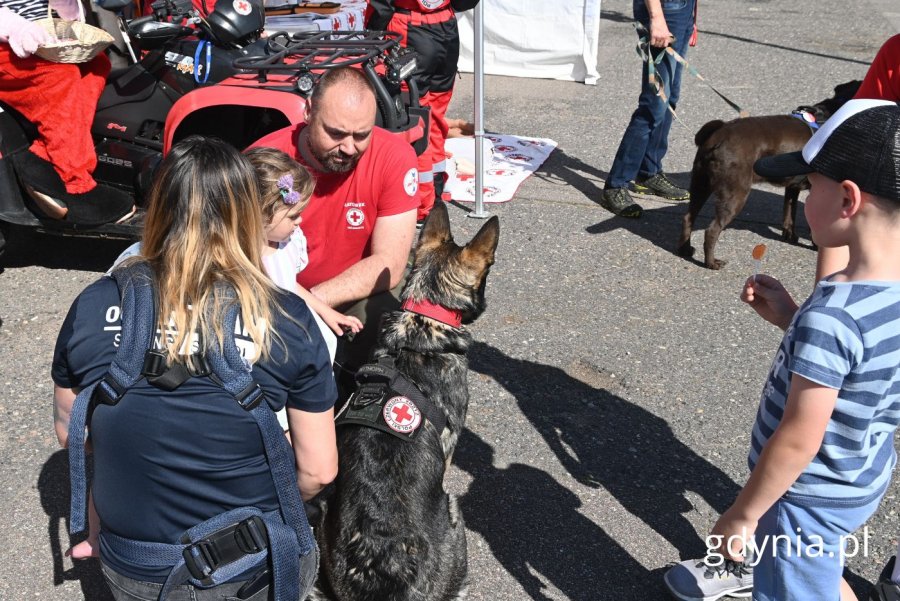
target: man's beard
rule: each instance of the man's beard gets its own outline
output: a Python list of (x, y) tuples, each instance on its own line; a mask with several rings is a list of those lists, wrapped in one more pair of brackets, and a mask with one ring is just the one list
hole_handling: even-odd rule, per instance
[(317, 152), (310, 143), (310, 151), (318, 162), (322, 165), (324, 171), (328, 173), (346, 173), (353, 170), (359, 162), (360, 154), (350, 155), (344, 153), (338, 149), (324, 153)]

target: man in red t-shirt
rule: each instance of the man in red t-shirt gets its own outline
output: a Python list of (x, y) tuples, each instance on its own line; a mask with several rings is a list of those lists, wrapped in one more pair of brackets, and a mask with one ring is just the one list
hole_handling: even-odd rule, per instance
[(307, 122), (287, 127), (267, 135), (252, 145), (279, 148), (307, 167), (315, 177), (316, 186), (309, 205), (302, 213), (302, 229), (307, 239), (309, 264), (298, 276), (298, 282), (331, 307), (359, 318), (366, 327), (351, 341), (339, 340), (336, 362), (353, 370), (365, 361), (377, 335), (378, 317), (385, 311), (399, 309), (398, 297), (415, 231), (418, 182), (415, 153), (408, 143), (375, 125), (376, 105), (374, 90), (362, 71), (351, 68), (340, 68), (328, 72), (320, 79), (307, 105)]

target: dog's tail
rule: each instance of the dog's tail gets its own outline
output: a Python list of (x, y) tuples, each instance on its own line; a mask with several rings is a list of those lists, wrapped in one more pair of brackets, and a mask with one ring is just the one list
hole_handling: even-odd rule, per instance
[(694, 139), (695, 143), (698, 147), (702, 146), (709, 138), (714, 133), (720, 129), (725, 123), (723, 120), (712, 120), (703, 125), (696, 134)]

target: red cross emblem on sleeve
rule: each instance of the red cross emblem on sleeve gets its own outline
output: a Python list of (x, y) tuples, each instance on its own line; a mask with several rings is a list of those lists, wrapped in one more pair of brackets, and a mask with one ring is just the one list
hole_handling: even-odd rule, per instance
[(421, 424), (421, 413), (415, 403), (406, 397), (402, 396), (399, 396), (390, 398), (385, 404), (383, 410), (383, 417), (386, 424), (393, 430), (405, 434), (410, 434), (416, 430)]

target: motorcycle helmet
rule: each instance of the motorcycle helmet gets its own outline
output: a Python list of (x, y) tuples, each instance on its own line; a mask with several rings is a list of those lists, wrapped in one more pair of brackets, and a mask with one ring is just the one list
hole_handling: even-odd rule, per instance
[(220, 43), (229, 43), (248, 36), (262, 30), (264, 26), (265, 16), (263, 4), (263, 0), (218, 0), (213, 11), (206, 18), (212, 33)]

